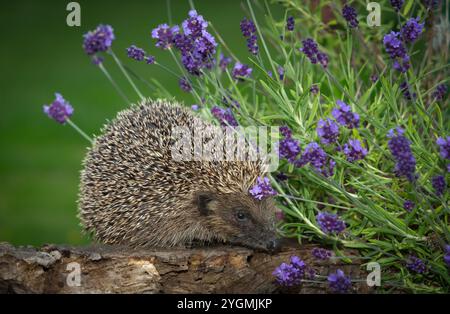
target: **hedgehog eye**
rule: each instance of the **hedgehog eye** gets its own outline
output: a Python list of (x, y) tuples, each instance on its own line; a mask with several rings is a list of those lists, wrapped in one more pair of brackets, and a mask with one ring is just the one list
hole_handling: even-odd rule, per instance
[(240, 222), (244, 222), (248, 220), (248, 215), (245, 211), (241, 210), (237, 210), (235, 214), (236, 219)]

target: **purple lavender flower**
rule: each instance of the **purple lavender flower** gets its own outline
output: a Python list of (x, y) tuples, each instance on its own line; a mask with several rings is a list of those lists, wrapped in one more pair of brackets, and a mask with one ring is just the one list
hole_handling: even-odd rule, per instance
[(184, 91), (189, 93), (190, 92), (192, 91), (192, 87), (188, 81), (185, 77), (181, 77), (183, 78), (180, 78), (179, 83), (180, 88)]
[(326, 177), (331, 176), (334, 174), (335, 161), (328, 157), (324, 150), (314, 141), (306, 146), (304, 151), (300, 159), (296, 160), (294, 163), (297, 167), (301, 167), (309, 163), (312, 166), (320, 173)]
[(390, 0), (390, 2), (392, 6), (396, 12), (400, 11), (404, 3), (404, 0)]
[(325, 68), (327, 68), (329, 60), (327, 55), (323, 52), (319, 51), (316, 56), (319, 63)]
[(110, 25), (99, 25), (96, 29), (87, 33), (82, 37), (84, 37), (83, 48), (89, 56), (95, 55), (96, 53), (108, 51), (111, 46), (115, 38), (114, 34), (113, 29)]
[(373, 73), (370, 77), (370, 79), (372, 83), (376, 83), (377, 82), (379, 78), (378, 75), (374, 74)]
[(137, 61), (144, 61), (145, 55), (146, 57), (146, 52), (142, 49), (137, 47), (134, 45), (133, 45), (128, 48), (127, 49), (127, 55), (128, 57)]
[(281, 172), (277, 174), (276, 177), (278, 181), (285, 181), (289, 178), (288, 177), (285, 173)]
[(403, 94), (404, 98), (408, 100), (411, 100), (416, 98), (417, 96), (417, 94), (413, 92), (412, 94), (411, 92), (412, 88), (408, 83), (407, 81), (403, 81), (399, 86), (400, 89)]
[(445, 96), (447, 93), (447, 86), (445, 84), (441, 84), (437, 86), (435, 91), (434, 91), (432, 96), (437, 100), (444, 100)]
[(203, 66), (202, 56), (201, 58), (198, 54), (193, 55), (195, 54), (188, 53), (190, 54), (183, 54), (181, 58), (182, 63), (187, 71), (191, 74), (194, 75), (198, 76), (201, 74), (201, 70)]
[(204, 20), (203, 16), (199, 15), (198, 15), (196, 10), (192, 10), (188, 12), (189, 18), (184, 21), (183, 20), (182, 27), (185, 35), (195, 38), (202, 36), (203, 31), (208, 27), (208, 23)]
[(439, 137), (436, 142), (437, 144), (440, 148), (440, 154), (442, 158), (446, 159), (450, 159), (450, 136), (445, 137), (447, 138)]
[(299, 141), (294, 139), (290, 137), (289, 137), (280, 141), (278, 145), (278, 150), (280, 158), (286, 158), (290, 163), (294, 163), (295, 160), (301, 150), (300, 146)]
[(221, 52), (219, 59), (219, 66), (222, 71), (225, 71), (229, 64), (231, 63), (232, 59), (229, 57), (225, 57)]
[(415, 203), (410, 200), (406, 200), (403, 205), (403, 207), (407, 212), (411, 212), (414, 208), (415, 207)]
[(401, 38), (407, 43), (411, 43), (415, 41), (419, 36), (422, 32), (424, 27), (424, 23), (419, 23), (421, 18), (417, 17), (415, 18), (410, 18), (401, 29), (400, 32)]
[(212, 115), (217, 119), (218, 119), (221, 125), (221, 126), (226, 127), (226, 126), (237, 127), (238, 123), (233, 114), (230, 108), (228, 108), (224, 109), (217, 106), (216, 106), (211, 109), (211, 111)]
[(152, 38), (158, 39), (157, 40), (156, 47), (162, 48), (163, 49), (167, 49), (171, 47), (174, 40), (174, 36), (179, 33), (179, 26), (168, 27), (170, 26), (166, 24), (161, 24), (156, 28), (152, 30)]
[(257, 41), (257, 37), (255, 34), (251, 36), (247, 39), (247, 45), (249, 52), (253, 54), (253, 55), (257, 55), (259, 51), (259, 47)]
[(327, 260), (332, 257), (332, 252), (328, 250), (321, 248), (314, 248), (312, 251), (312, 256), (319, 260)]
[(337, 269), (336, 273), (334, 273), (330, 274), (327, 278), (329, 285), (330, 290), (335, 293), (344, 293), (348, 292), (351, 288), (352, 285), (349, 277), (345, 275), (343, 271), (339, 269)]
[(191, 107), (192, 110), (194, 111), (198, 111), (200, 108), (201, 107), (197, 104), (193, 104)]
[(247, 38), (251, 36), (255, 33), (256, 33), (256, 27), (253, 21), (246, 18), (244, 18), (240, 23), (240, 28), (243, 35), (243, 36)]
[(317, 128), (316, 130), (319, 137), (320, 137), (321, 143), (327, 145), (332, 144), (336, 142), (339, 135), (339, 127), (332, 119), (328, 118), (326, 120), (320, 119), (318, 123)]
[(260, 200), (267, 197), (277, 195), (277, 193), (272, 187), (269, 178), (265, 177), (258, 177), (257, 180), (257, 184), (254, 185), (249, 191), (249, 192), (255, 199)]
[[(194, 10), (189, 11), (189, 17), (182, 24), (183, 34), (179, 33), (179, 29), (167, 31), (169, 34), (163, 38), (161, 46), (165, 49), (173, 44), (175, 48), (179, 50), (181, 54), (181, 61), (186, 70), (191, 74), (197, 76), (201, 75), (203, 69), (211, 69), (215, 64), (215, 60), (213, 56), (215, 54), (217, 45), (215, 38), (206, 30), (208, 22)], [(166, 32), (166, 25), (164, 29)]]
[(390, 31), (392, 32), (384, 36), (383, 41), (386, 51), (389, 55), (393, 62), (393, 67), (397, 70), (403, 73), (409, 69), (410, 65), (409, 61), (410, 59), (404, 44), (400, 38), (400, 33), (398, 32)]
[(314, 95), (317, 95), (319, 91), (319, 88), (317, 84), (313, 84), (310, 88), (310, 92)]
[(249, 50), (252, 54), (257, 55), (259, 50), (259, 48), (257, 42), (258, 38), (256, 34), (256, 27), (253, 21), (252, 21), (245, 18), (241, 21), (240, 25), (241, 31), (243, 35), (243, 36), (247, 38), (247, 46)]
[(145, 57), (145, 62), (150, 65), (155, 63), (155, 57), (150, 55), (149, 55)]
[(415, 173), (416, 161), (412, 153), (410, 146), (410, 142), (404, 135), (404, 130), (400, 128), (391, 129), (388, 134), (389, 141), (388, 146), (396, 162), (395, 170), (394, 171), (398, 177), (404, 176), (410, 181), (414, 181), (416, 177)]
[(351, 107), (349, 106), (344, 102), (340, 100), (336, 100), (338, 101), (336, 102), (339, 107), (332, 110), (332, 114), (338, 123), (350, 129), (359, 127), (360, 118), (358, 114), (351, 111)]
[(311, 38), (308, 38), (302, 41), (302, 43), (303, 47), (299, 49), (302, 52), (308, 57), (311, 63), (316, 64), (317, 62), (317, 58), (316, 56), (318, 52), (319, 52), (317, 43)]
[(299, 49), (302, 52), (307, 56), (310, 61), (310, 62), (314, 64), (319, 63), (325, 68), (328, 66), (328, 56), (324, 53), (320, 51), (319, 51), (317, 43), (311, 38), (306, 39), (302, 41), (303, 47)]
[(403, 73), (407, 72), (410, 67), (410, 58), (407, 54), (404, 58), (400, 59), (393, 60), (393, 64), (392, 65), (394, 69), (402, 73)]
[(243, 64), (239, 62), (236, 62), (232, 72), (232, 77), (240, 81), (244, 81), (244, 78), (248, 78), (251, 76), (252, 70), (248, 65)]
[[(284, 68), (280, 66), (278, 66), (277, 70), (278, 76), (279, 74), (279, 79), (282, 81), (284, 78)], [(267, 72), (270, 77), (272, 78), (273, 76), (272, 70), (271, 72), (270, 70)]]
[(279, 77), (280, 80), (282, 81), (284, 79), (285, 71), (283, 67), (279, 66), (278, 66), (277, 70)]
[(293, 16), (289, 16), (287, 19), (286, 24), (286, 29), (289, 31), (293, 31), (295, 26), (295, 20)]
[(279, 129), (280, 133), (286, 138), (290, 138), (292, 137), (292, 133), (291, 129), (287, 126), (281, 126)]
[(432, 185), (435, 191), (436, 195), (440, 196), (443, 195), (446, 188), (446, 184), (445, 177), (441, 175), (436, 175), (438, 176), (434, 176), (431, 181), (432, 181)]
[(273, 273), (273, 274), (276, 278), (277, 282), (281, 285), (286, 286), (292, 286), (300, 284), (301, 280), (297, 274), (297, 272), (295, 268), (290, 264), (282, 263), (277, 267)]
[(278, 267), (274, 270), (273, 274), (276, 278), (277, 282), (281, 285), (288, 286), (292, 286), (300, 284), (305, 275), (306, 266), (305, 262), (300, 259), (300, 258), (296, 256), (292, 256), (289, 264), (283, 263)]
[(48, 115), (48, 117), (52, 119), (61, 124), (65, 124), (67, 120), (71, 117), (74, 111), (73, 107), (65, 100), (61, 94), (57, 93), (55, 95), (56, 98), (52, 104), (48, 106), (44, 104), (43, 109), (44, 113)]
[(204, 56), (210, 56), (214, 54), (216, 50), (217, 44), (214, 37), (209, 33), (205, 31), (204, 31), (201, 37), (196, 38), (194, 42), (196, 51), (200, 53)]
[(343, 151), (345, 155), (346, 155), (349, 162), (353, 162), (359, 160), (364, 159), (368, 152), (367, 149), (362, 146), (360, 141), (356, 139), (349, 139), (348, 143), (344, 145)]
[(410, 270), (419, 274), (422, 274), (427, 272), (427, 267), (423, 261), (417, 257), (412, 255), (411, 255), (407, 258), (406, 263), (406, 267)]
[(184, 34), (175, 34), (173, 37), (173, 43), (176, 48), (183, 54), (187, 54), (191, 52), (193, 50), (194, 46), (194, 42), (192, 38), (191, 37)]
[(304, 269), (306, 265), (304, 261), (302, 260), (297, 256), (292, 256), (290, 260), (291, 261), (291, 265), (295, 267), (298, 270), (304, 270)]
[(359, 22), (358, 22), (356, 10), (352, 7), (348, 5), (344, 5), (344, 6), (342, 10), (342, 14), (343, 16), (347, 22), (349, 27), (351, 28), (355, 28), (358, 26)]
[(448, 244), (445, 246), (445, 250), (444, 261), (450, 269), (450, 244)]
[(333, 214), (325, 212), (320, 212), (316, 217), (317, 222), (319, 225), (320, 229), (324, 232), (328, 234), (338, 234), (344, 231), (346, 227), (346, 226), (345, 222), (340, 219), (336, 214)]

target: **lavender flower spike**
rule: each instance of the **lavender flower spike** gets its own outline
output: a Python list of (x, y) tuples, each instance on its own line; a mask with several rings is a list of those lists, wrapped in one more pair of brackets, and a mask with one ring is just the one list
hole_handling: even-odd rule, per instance
[(232, 77), (237, 80), (242, 81), (245, 79), (243, 78), (248, 78), (251, 76), (252, 70), (249, 66), (238, 62), (236, 62), (232, 72)]
[(441, 175), (436, 175), (438, 176), (434, 176), (431, 181), (432, 181), (432, 185), (435, 191), (436, 195), (440, 196), (444, 194), (446, 188), (446, 184), (445, 177)]
[(128, 48), (127, 49), (127, 55), (128, 57), (137, 61), (144, 61), (146, 54), (144, 50), (134, 45), (133, 45)]
[(230, 108), (224, 109), (217, 106), (216, 106), (211, 109), (211, 111), (212, 115), (217, 119), (218, 119), (221, 125), (221, 126), (225, 127), (229, 126), (233, 127), (237, 127), (238, 123), (233, 114), (231, 109)]
[(289, 31), (293, 31), (295, 26), (295, 20), (293, 16), (289, 16), (287, 19), (286, 24), (286, 29)]
[(249, 192), (255, 199), (260, 200), (267, 197), (277, 195), (277, 193), (272, 187), (269, 178), (265, 177), (264, 178), (258, 177), (257, 180), (257, 184), (252, 187), (249, 191)]
[(203, 31), (208, 27), (208, 22), (204, 20), (203, 16), (199, 15), (198, 15), (196, 10), (192, 10), (188, 12), (189, 18), (182, 23), (182, 27), (185, 35), (191, 36), (195, 38), (202, 36)]
[(55, 100), (50, 106), (44, 105), (43, 108), (44, 113), (48, 115), (48, 117), (52, 119), (61, 124), (65, 124), (67, 120), (71, 117), (74, 111), (73, 107), (65, 100), (61, 94), (57, 93), (55, 94), (56, 98)]
[(276, 278), (277, 282), (281, 285), (288, 286), (292, 286), (300, 284), (305, 275), (306, 265), (304, 261), (297, 256), (291, 256), (290, 264), (284, 263), (277, 267), (273, 273)]
[(349, 27), (351, 28), (355, 28), (358, 26), (359, 22), (358, 22), (356, 10), (352, 7), (348, 5), (344, 5), (344, 6), (342, 10), (342, 14), (343, 16), (347, 22)]
[(311, 253), (315, 259), (320, 260), (327, 260), (332, 257), (332, 252), (328, 250), (321, 248), (314, 248)]
[(332, 119), (328, 118), (326, 120), (320, 119), (317, 126), (317, 133), (320, 138), (322, 144), (328, 145), (336, 142), (339, 135), (339, 127)]
[(405, 176), (408, 180), (412, 182), (416, 179), (415, 169), (416, 165), (416, 161), (412, 153), (409, 140), (404, 136), (404, 130), (400, 128), (396, 128), (389, 131), (388, 136), (390, 139), (388, 143), (388, 146), (396, 162), (395, 171), (396, 175), (400, 177)]
[(153, 39), (154, 38), (158, 40), (157, 41), (156, 46), (163, 49), (167, 49), (171, 47), (174, 39), (174, 36), (179, 33), (179, 26), (176, 26), (170, 27), (166, 24), (162, 24), (157, 27), (157, 28), (153, 29), (151, 34)]
[(180, 88), (184, 91), (188, 93), (192, 91), (192, 87), (189, 82), (185, 77), (181, 77), (179, 81)]
[(422, 260), (415, 256), (411, 255), (412, 256), (409, 256), (406, 262), (406, 267), (410, 270), (416, 273), (421, 274), (426, 273), (428, 269), (424, 262)]
[(390, 2), (392, 6), (396, 12), (400, 11), (404, 3), (404, 0), (390, 0)]
[(440, 156), (445, 159), (450, 159), (450, 136), (445, 137), (447, 138), (439, 137), (436, 142), (437, 144), (440, 148)]
[(83, 48), (88, 55), (91, 56), (95, 55), (97, 53), (107, 51), (112, 45), (113, 40), (114, 41), (115, 37), (113, 29), (110, 25), (99, 25), (96, 29), (87, 33), (82, 37), (84, 37)]
[(316, 219), (322, 231), (328, 234), (338, 234), (344, 231), (346, 227), (345, 222), (340, 219), (336, 214), (333, 214), (325, 212), (320, 212), (316, 217)]
[(447, 87), (445, 84), (441, 84), (437, 86), (435, 91), (433, 92), (432, 96), (437, 100), (444, 100), (447, 93), (448, 88)]
[(417, 18), (410, 18), (401, 29), (400, 32), (401, 36), (405, 42), (410, 43), (416, 41), (419, 36), (422, 32), (424, 28), (424, 23), (420, 23), (420, 21), (419, 17), (415, 17)]
[(330, 290), (335, 293), (345, 293), (349, 291), (351, 287), (351, 281), (349, 277), (345, 276), (344, 272), (342, 270), (338, 269), (335, 273), (330, 274), (327, 278), (329, 285)]
[(332, 110), (332, 114), (338, 123), (350, 129), (359, 127), (360, 118), (358, 114), (352, 112), (350, 106), (349, 106), (341, 100), (337, 100), (338, 109), (337, 107)]
[(368, 152), (367, 149), (362, 146), (360, 141), (356, 139), (350, 139), (348, 143), (344, 145), (343, 151), (347, 157), (348, 162), (353, 162), (359, 160), (364, 159)]

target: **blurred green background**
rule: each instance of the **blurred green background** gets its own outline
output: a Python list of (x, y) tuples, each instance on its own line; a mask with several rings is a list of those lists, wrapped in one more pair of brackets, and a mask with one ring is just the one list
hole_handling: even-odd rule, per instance
[[(168, 21), (167, 1), (163, 0), (153, 1), (78, 1), (81, 6), (81, 27), (67, 27), (66, 22), (66, 6), (70, 1), (19, 0), (1, 3), (0, 16), (1, 47), (0, 52), (0, 95), (2, 110), (0, 117), (0, 140), (1, 144), (0, 165), (0, 241), (7, 241), (17, 245), (40, 245), (44, 243), (58, 243), (77, 244), (88, 243), (89, 239), (82, 235), (78, 220), (76, 204), (81, 163), (89, 143), (67, 126), (61, 126), (43, 115), (42, 106), (53, 101), (55, 92), (60, 92), (76, 108), (72, 120), (89, 134), (96, 134), (105, 122), (126, 106), (99, 69), (93, 66), (81, 47), (83, 34), (101, 23), (112, 24), (117, 38), (112, 47), (125, 63), (147, 80), (154, 78), (189, 106), (193, 100), (179, 89), (177, 79), (155, 66), (140, 64), (126, 59), (125, 48), (135, 43), (157, 57), (160, 63), (174, 65), (168, 53), (156, 49), (150, 35), (151, 28)], [(245, 42), (239, 30), (239, 22), (245, 15), (241, 1), (219, 1), (197, 0), (195, 6), (199, 12), (212, 22), (233, 51), (243, 59), (247, 56)], [(172, 22), (178, 24), (188, 15), (189, 1), (171, 0)], [(133, 101), (138, 99), (112, 62), (107, 58), (105, 65)], [(151, 94), (144, 84), (139, 86), (147, 94)]]

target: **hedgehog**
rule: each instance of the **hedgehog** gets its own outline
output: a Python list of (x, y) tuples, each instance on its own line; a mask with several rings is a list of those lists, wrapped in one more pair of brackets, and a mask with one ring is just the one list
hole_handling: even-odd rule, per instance
[(272, 196), (258, 200), (248, 193), (259, 177), (266, 175), (265, 163), (260, 159), (251, 161), (241, 160), (236, 161), (176, 160), (172, 157), (173, 137), (172, 130), (178, 126), (189, 130), (210, 128), (214, 125), (204, 120), (175, 101), (147, 99), (138, 104), (118, 113), (116, 118), (105, 125), (89, 149), (83, 163), (78, 204), (81, 223), (85, 231), (100, 243), (124, 245), (136, 248), (154, 248), (187, 247), (217, 243), (242, 246), (258, 250), (275, 251), (279, 245), (276, 230), (276, 205)]

